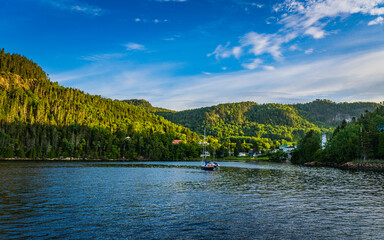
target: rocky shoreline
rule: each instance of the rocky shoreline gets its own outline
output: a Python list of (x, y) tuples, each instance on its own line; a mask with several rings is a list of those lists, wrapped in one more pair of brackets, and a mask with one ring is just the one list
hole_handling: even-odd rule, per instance
[(343, 169), (360, 170), (379, 171), (384, 171), (384, 162), (349, 162), (342, 164), (335, 163), (331, 162), (308, 162), (303, 165), (313, 167), (317, 166), (322, 167), (331, 167)]

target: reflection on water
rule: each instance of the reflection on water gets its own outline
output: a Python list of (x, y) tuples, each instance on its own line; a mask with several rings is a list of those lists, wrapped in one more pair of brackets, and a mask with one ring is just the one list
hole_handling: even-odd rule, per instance
[(200, 170), (198, 162), (89, 163), (83, 162), (0, 162), (0, 239), (27, 239), (31, 238), (46, 239), (133, 239), (282, 239), (380, 239), (384, 234), (384, 194), (383, 190), (384, 174), (372, 172), (355, 172), (326, 168), (309, 168), (284, 164), (228, 162), (224, 162), (218, 171), (208, 172)]

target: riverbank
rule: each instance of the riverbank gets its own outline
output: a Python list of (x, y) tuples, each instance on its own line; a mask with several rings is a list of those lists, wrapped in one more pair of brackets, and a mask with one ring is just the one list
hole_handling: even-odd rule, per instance
[(316, 167), (331, 167), (343, 169), (357, 170), (370, 171), (384, 171), (384, 161), (380, 162), (376, 161), (355, 161), (353, 162), (349, 162), (342, 164), (335, 163), (331, 162), (308, 162), (304, 164), (305, 166)]
[[(148, 161), (148, 162), (155, 161), (157, 160), (155, 160), (143, 158), (135, 159), (137, 160), (131, 159), (122, 158), (120, 159), (104, 159), (106, 158), (100, 159), (79, 158), (69, 157), (65, 157), (67, 158), (61, 157), (63, 158), (0, 158), (0, 161), (104, 161), (127, 162)], [(267, 157), (256, 158), (248, 157), (227, 157), (223, 159), (206, 159), (209, 161), (229, 162), (236, 161), (248, 162), (253, 161), (267, 161), (270, 159)], [(196, 158), (192, 159), (176, 160), (171, 160), (176, 162), (181, 161), (189, 161), (193, 162), (197, 161), (201, 161), (201, 158)]]

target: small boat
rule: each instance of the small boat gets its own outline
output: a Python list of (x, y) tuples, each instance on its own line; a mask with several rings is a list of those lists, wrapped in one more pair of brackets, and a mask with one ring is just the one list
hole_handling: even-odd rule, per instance
[(201, 166), (202, 171), (203, 170), (207, 170), (212, 171), (219, 167), (219, 164), (215, 162), (207, 161), (206, 157), (209, 156), (209, 152), (206, 151), (205, 133), (205, 128), (204, 130), (204, 135), (203, 150)]
[(205, 161), (202, 163), (201, 168), (203, 170), (208, 170), (212, 171), (219, 167), (219, 165), (215, 162), (206, 161), (206, 158)]

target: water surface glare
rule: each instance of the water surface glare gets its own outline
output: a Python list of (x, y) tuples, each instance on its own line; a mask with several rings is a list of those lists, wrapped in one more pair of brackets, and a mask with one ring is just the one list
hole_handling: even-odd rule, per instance
[(199, 162), (37, 162), (0, 162), (0, 239), (384, 239), (384, 173), (372, 172), (357, 172), (328, 168), (310, 168), (285, 164), (229, 162), (223, 162), (219, 170), (212, 172), (199, 170)]

